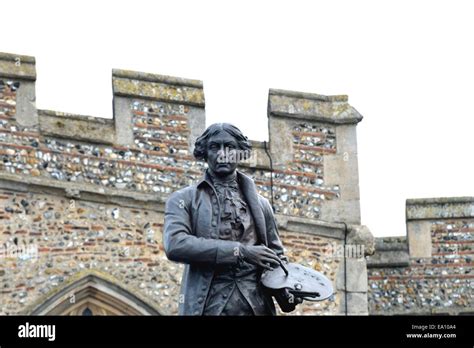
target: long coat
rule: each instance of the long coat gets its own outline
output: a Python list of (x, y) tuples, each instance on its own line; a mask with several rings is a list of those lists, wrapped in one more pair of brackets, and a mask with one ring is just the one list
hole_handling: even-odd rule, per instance
[[(216, 192), (207, 173), (196, 185), (189, 186), (173, 193), (166, 202), (163, 239), (165, 252), (169, 260), (186, 264), (183, 275), (179, 305), (179, 315), (202, 315), (205, 303), (212, 281), (216, 265), (230, 265), (237, 264), (238, 260), (239, 241), (219, 240), (220, 207)], [(237, 170), (237, 180), (253, 216), (259, 243), (265, 245), (274, 251), (280, 258), (285, 258), (282, 244), (280, 240), (272, 209), (268, 200), (257, 193), (255, 185), (252, 179)], [(273, 314), (275, 314), (274, 301), (270, 301)]]

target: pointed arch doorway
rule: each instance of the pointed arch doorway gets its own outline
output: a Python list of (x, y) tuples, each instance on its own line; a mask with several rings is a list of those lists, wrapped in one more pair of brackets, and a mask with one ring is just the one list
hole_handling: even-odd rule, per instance
[(141, 315), (160, 315), (160, 312), (149, 303), (133, 294), (109, 279), (106, 279), (96, 274), (87, 274), (67, 285), (61, 290), (53, 294), (40, 304), (33, 309), (30, 314), (35, 315)]

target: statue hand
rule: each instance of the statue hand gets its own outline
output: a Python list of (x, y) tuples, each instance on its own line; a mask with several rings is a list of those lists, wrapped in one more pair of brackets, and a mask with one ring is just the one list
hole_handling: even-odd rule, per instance
[(252, 246), (248, 246), (242, 245), (240, 249), (242, 257), (246, 262), (256, 265), (268, 270), (272, 270), (274, 268), (271, 266), (278, 267), (280, 263), (280, 259), (273, 250), (263, 245)]

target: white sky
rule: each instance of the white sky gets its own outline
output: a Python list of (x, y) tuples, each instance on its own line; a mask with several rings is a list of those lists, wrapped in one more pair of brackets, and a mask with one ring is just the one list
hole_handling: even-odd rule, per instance
[(474, 3), (467, 1), (275, 1), (138, 1), (1, 1), (0, 6), (2, 30), (0, 51), (37, 56), (37, 107), (42, 108), (112, 118), (111, 68), (120, 68), (204, 80), (207, 124), (219, 121), (233, 122), (253, 140), (267, 140), (267, 100), (269, 87), (325, 94), (348, 94), (350, 103), (365, 117), (358, 127), (358, 141), (362, 220), (376, 236), (405, 235), (405, 198), (474, 196), (473, 164), (474, 20)]

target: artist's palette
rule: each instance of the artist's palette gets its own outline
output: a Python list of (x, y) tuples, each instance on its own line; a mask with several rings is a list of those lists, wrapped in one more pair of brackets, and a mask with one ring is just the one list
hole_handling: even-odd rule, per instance
[(330, 297), (334, 292), (332, 284), (330, 280), (322, 274), (310, 268), (294, 263), (285, 264), (285, 266), (288, 271), (288, 276), (281, 267), (276, 268), (271, 271), (266, 271), (262, 276), (261, 281), (264, 286), (270, 289), (281, 289), (286, 288), (294, 295), (310, 301), (321, 301)]

